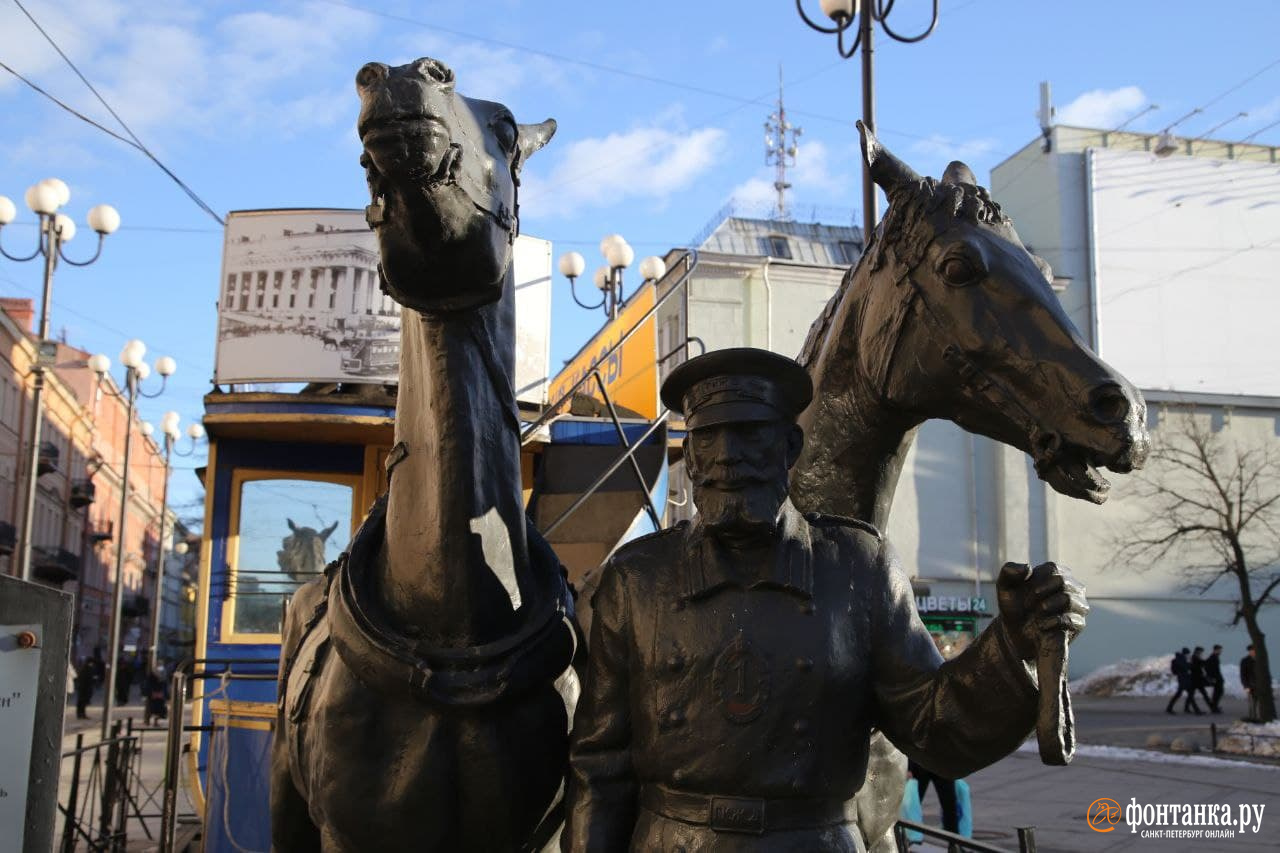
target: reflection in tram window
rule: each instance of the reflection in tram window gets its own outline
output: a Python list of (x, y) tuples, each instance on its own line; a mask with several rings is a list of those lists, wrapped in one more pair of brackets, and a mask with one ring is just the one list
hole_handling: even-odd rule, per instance
[(326, 564), (336, 558), (349, 539), (354, 489), (346, 484), (304, 479), (267, 479), (244, 481), (240, 492), (238, 543), (228, 596), (233, 605), (230, 631), (235, 634), (279, 634), (281, 625), (282, 603), (299, 586), (321, 575)]

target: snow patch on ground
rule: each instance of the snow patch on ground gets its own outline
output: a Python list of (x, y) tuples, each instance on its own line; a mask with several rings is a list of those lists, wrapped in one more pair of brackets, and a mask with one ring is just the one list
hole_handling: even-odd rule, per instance
[[(1088, 675), (1069, 683), (1073, 694), (1101, 697), (1122, 696), (1151, 697), (1160, 696), (1171, 697), (1177, 689), (1175, 678), (1170, 672), (1172, 655), (1133, 659), (1125, 659), (1098, 669)], [(1238, 665), (1225, 663), (1221, 666), (1226, 696), (1241, 699), (1245, 698), (1244, 690), (1240, 683)]]
[[(1075, 753), (1077, 758), (1093, 758), (1123, 761), (1138, 761), (1222, 768), (1240, 768), (1241, 762), (1235, 760), (1202, 755), (1186, 755), (1131, 748), (1089, 744), (1079, 744)], [(1017, 751), (1038, 754), (1038, 745), (1032, 740), (1022, 744)], [(1280, 772), (1280, 765), (1256, 764), (1249, 764), (1249, 769), (1262, 769)]]
[(1274, 721), (1266, 724), (1238, 722), (1233, 723), (1223, 732), (1218, 735), (1218, 751), (1247, 755), (1280, 758), (1280, 721)]

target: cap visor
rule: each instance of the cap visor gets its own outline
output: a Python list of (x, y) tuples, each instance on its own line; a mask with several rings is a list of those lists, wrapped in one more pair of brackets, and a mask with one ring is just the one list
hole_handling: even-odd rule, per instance
[(689, 429), (694, 429), (726, 423), (771, 421), (781, 419), (785, 416), (777, 409), (765, 403), (749, 401), (733, 401), (709, 405), (698, 409), (695, 413), (687, 418), (686, 425)]

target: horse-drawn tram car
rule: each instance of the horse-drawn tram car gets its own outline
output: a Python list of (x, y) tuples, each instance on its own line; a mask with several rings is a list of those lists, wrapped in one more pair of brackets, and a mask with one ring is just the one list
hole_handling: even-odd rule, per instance
[[(399, 314), (377, 289), (375, 255), (363, 250), (367, 232), (358, 211), (241, 212), (230, 217), (220, 307), (218, 384), (204, 399), (208, 449), (195, 656), (173, 674), (173, 704), (188, 711), (171, 715), (161, 850), (178, 849), (179, 780), (186, 782), (206, 851), (270, 850), (269, 766), (276, 721), (284, 607), (303, 585), (323, 578), (388, 485), (388, 470), (395, 467), (396, 358), (371, 377), (366, 368), (343, 375), (348, 353), (325, 342), (359, 329), (393, 324)], [(620, 543), (658, 528), (667, 498), (668, 439), (664, 420), (641, 416), (609, 395), (608, 359), (634, 336), (637, 318), (652, 332), (653, 298), (619, 318), (605, 343), (585, 349), (561, 375), (548, 383), (547, 357), (550, 245), (522, 236), (516, 243), (517, 278), (534, 282), (519, 289), (517, 367), (523, 495), (527, 515), (545, 535), (576, 584), (590, 583), (589, 572)], [(324, 267), (310, 270), (302, 262), (323, 256)], [(398, 350), (399, 338), (384, 332), (380, 340)]]

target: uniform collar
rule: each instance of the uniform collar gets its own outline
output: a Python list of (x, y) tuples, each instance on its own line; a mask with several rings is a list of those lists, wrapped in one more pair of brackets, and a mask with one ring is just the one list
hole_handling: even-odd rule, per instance
[(781, 535), (773, 550), (772, 565), (758, 569), (753, 579), (728, 571), (728, 556), (707, 532), (698, 516), (688, 529), (682, 560), (682, 598), (691, 599), (702, 597), (724, 586), (742, 586), (745, 582), (746, 588), (771, 587), (780, 588), (810, 600), (813, 596), (812, 545), (809, 524), (788, 498), (780, 510), (778, 518)]

